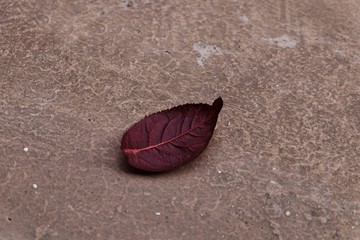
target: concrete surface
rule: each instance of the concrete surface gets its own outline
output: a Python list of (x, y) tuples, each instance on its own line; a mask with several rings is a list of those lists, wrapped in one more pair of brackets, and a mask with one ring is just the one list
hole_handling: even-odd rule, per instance
[[(207, 239), (360, 239), (360, 1), (354, 0), (252, 0), (175, 0), (171, 1), (157, 0), (85, 0), (77, 1), (63, 0), (0, 0), (0, 239), (162, 239), (166, 240)], [(146, 114), (187, 102), (211, 102), (220, 95), (225, 102), (213, 139), (205, 152), (194, 162), (176, 171), (155, 175), (140, 174), (128, 168), (119, 150), (122, 133)]]

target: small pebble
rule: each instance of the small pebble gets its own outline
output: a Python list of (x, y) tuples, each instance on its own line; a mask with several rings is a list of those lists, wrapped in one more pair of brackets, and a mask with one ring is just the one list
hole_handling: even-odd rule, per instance
[(286, 214), (285, 212), (286, 216), (290, 216), (291, 215), (290, 211), (286, 211)]
[(319, 217), (320, 222), (323, 224), (325, 224), (327, 222), (327, 218), (323, 217)]
[(26, 147), (23, 149), (25, 152), (28, 152), (29, 149)]
[(239, 17), (240, 21), (244, 22), (245, 23), (249, 22), (249, 20), (247, 16), (244, 15)]
[(162, 214), (159, 212), (154, 213), (158, 216), (160, 216)]
[(118, 213), (121, 213), (123, 209), (121, 205), (119, 205), (116, 209)]
[(312, 219), (312, 218), (311, 214), (307, 213), (304, 214), (306, 220), (311, 221)]
[(223, 172), (219, 170), (218, 173), (221, 174)]
[(97, 13), (98, 16), (104, 15), (105, 13), (105, 11), (103, 10), (98, 10)]
[(34, 184), (31, 186), (35, 189), (37, 189), (38, 188), (37, 184)]

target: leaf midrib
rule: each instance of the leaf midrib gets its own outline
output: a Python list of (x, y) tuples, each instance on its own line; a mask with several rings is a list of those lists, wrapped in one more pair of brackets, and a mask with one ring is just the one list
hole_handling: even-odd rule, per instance
[(126, 153), (130, 153), (137, 154), (139, 152), (145, 151), (151, 149), (164, 145), (177, 139), (183, 136), (200, 127), (213, 115), (211, 114), (210, 116), (200, 123), (200, 124), (193, 128), (175, 137), (164, 142), (144, 148), (136, 149), (124, 149), (125, 154)]

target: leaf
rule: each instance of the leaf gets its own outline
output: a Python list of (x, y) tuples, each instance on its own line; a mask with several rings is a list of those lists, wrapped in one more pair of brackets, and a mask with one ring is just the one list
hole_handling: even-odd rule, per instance
[(139, 121), (126, 131), (122, 139), (121, 148), (130, 165), (138, 169), (153, 172), (161, 172), (168, 171), (181, 166), (193, 160), (201, 154), (207, 146), (213, 134), (217, 121), (218, 115), (224, 104), (220, 96), (212, 105), (204, 104), (188, 104), (182, 105), (150, 115)]

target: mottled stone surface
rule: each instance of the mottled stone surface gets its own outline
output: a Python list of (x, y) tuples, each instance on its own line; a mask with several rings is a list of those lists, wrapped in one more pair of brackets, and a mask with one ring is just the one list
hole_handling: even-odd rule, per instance
[[(202, 239), (360, 239), (360, 0), (261, 0), (257, 1), (233, 0), (125, 0), (83, 0), (75, 1), (63, 0), (0, 0), (0, 240), (37, 239), (160, 239), (169, 240)], [(129, 170), (119, 149), (122, 133), (146, 114), (187, 102), (211, 102), (220, 95), (225, 103), (213, 138), (206, 151), (195, 161), (176, 171), (158, 175), (141, 175)]]

